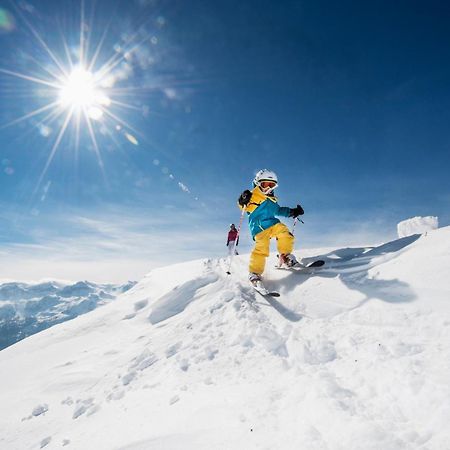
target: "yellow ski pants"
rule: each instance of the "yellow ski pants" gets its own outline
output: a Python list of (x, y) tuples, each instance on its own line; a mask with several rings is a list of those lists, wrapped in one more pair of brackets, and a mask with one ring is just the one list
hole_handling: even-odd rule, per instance
[(249, 271), (259, 274), (263, 274), (265, 266), (266, 259), (269, 255), (270, 249), (270, 238), (276, 238), (277, 242), (277, 249), (280, 254), (292, 253), (294, 246), (294, 236), (289, 231), (286, 225), (280, 222), (259, 233), (255, 237), (255, 246), (250, 256)]

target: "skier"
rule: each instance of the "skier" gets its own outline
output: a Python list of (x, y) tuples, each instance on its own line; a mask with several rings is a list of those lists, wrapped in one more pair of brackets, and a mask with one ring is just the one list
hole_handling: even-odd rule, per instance
[(249, 268), (249, 281), (256, 286), (261, 280), (261, 276), (264, 271), (266, 259), (269, 255), (270, 243), (270, 238), (276, 238), (280, 267), (293, 267), (299, 264), (292, 252), (294, 247), (294, 238), (285, 224), (281, 223), (275, 216), (294, 217), (305, 214), (303, 209), (299, 204), (296, 208), (280, 207), (273, 192), (278, 185), (277, 175), (272, 171), (262, 168), (256, 175), (253, 181), (253, 191), (246, 190), (240, 195), (238, 202), (241, 209), (245, 208), (248, 215), (250, 229), (255, 245), (250, 257)]
[(238, 255), (237, 248), (239, 241), (238, 232), (234, 224), (230, 224), (230, 230), (228, 233), (227, 242), (227, 246), (230, 254), (232, 253), (234, 248), (235, 255)]

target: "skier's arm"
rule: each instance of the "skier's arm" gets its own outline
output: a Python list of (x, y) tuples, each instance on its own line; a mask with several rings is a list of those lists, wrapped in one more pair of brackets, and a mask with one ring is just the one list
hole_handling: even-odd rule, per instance
[(295, 208), (283, 207), (279, 207), (278, 211), (276, 215), (286, 217), (292, 217), (294, 218), (304, 214), (304, 211), (302, 207), (298, 204)]
[(276, 214), (277, 216), (288, 217), (290, 216), (290, 211), (292, 210), (288, 207), (283, 207), (279, 206)]

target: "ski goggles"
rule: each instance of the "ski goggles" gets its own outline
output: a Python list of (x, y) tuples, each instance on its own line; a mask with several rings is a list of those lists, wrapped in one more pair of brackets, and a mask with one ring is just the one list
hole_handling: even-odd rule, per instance
[(261, 187), (265, 189), (270, 188), (275, 188), (277, 185), (278, 184), (274, 181), (261, 181), (259, 184)]

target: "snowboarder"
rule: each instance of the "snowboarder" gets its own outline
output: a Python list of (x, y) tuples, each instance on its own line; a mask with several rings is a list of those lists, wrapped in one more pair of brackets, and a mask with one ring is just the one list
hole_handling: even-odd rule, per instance
[(228, 233), (227, 242), (226, 244), (228, 248), (229, 254), (230, 254), (234, 251), (235, 255), (238, 255), (237, 248), (237, 247), (239, 243), (238, 230), (237, 230), (235, 225), (231, 223), (230, 228), (230, 229)]
[(264, 271), (266, 259), (269, 255), (270, 243), (270, 238), (276, 238), (280, 267), (292, 267), (299, 264), (292, 252), (294, 247), (294, 237), (290, 232), (286, 225), (274, 216), (295, 217), (305, 214), (303, 209), (299, 204), (294, 208), (280, 207), (273, 192), (278, 185), (278, 178), (274, 172), (263, 168), (256, 175), (253, 181), (253, 191), (246, 190), (240, 195), (238, 202), (241, 209), (245, 208), (248, 216), (250, 231), (255, 242), (255, 246), (250, 256), (249, 269), (249, 280), (254, 285), (261, 281), (261, 276)]

